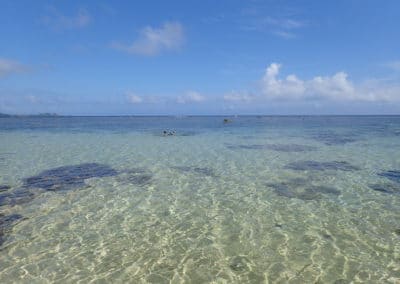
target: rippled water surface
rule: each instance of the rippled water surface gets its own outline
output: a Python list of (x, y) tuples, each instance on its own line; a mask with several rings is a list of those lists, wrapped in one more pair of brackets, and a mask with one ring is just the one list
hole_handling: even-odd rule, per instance
[(51, 282), (84, 283), (92, 282), (159, 283), (400, 283), (400, 117), (323, 117), (233, 117), (224, 123), (224, 117), (110, 117), (0, 118), (0, 283), (42, 283)]

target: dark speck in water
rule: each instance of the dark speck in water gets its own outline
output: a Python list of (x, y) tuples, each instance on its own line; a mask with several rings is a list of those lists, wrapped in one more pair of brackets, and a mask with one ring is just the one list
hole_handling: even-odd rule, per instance
[(385, 177), (395, 182), (400, 183), (400, 171), (396, 170), (388, 170), (390, 171), (385, 171), (377, 174), (380, 176)]
[(67, 190), (81, 187), (85, 185), (84, 180), (95, 177), (103, 177), (114, 176), (118, 174), (118, 172), (112, 168), (106, 165), (94, 163), (85, 163), (85, 164), (66, 166), (56, 168), (48, 170), (42, 172), (36, 176), (31, 177), (24, 179), (24, 187), (29, 188), (40, 188), (49, 191)]
[(229, 266), (231, 269), (232, 270), (236, 272), (244, 272), (249, 270), (250, 268), (250, 261), (247, 257), (243, 256), (236, 256), (231, 259)]
[(283, 168), (288, 169), (289, 169), (297, 171), (308, 171), (306, 170), (317, 171), (332, 170), (351, 171), (360, 170), (360, 168), (352, 165), (349, 163), (345, 161), (331, 161), (327, 162), (309, 161), (296, 161), (298, 162), (293, 162), (288, 164)]
[(400, 228), (398, 228), (393, 232), (397, 235), (400, 236)]
[(155, 136), (170, 137), (176, 137), (174, 136), (180, 137), (193, 136), (197, 135), (197, 132), (193, 131), (183, 130), (164, 130), (160, 132), (162, 133), (154, 133)]
[(338, 279), (336, 280), (335, 280), (334, 284), (348, 284), (352, 282), (344, 279)]

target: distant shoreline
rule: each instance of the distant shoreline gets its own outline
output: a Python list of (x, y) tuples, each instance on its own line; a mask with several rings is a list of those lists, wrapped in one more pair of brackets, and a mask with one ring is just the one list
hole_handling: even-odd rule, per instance
[(103, 117), (173, 117), (177, 118), (198, 117), (393, 117), (400, 116), (400, 114), (305, 114), (307, 115), (301, 114), (240, 114), (234, 115), (230, 114), (222, 115), (224, 114), (212, 115), (155, 115), (70, 115), (48, 114), (8, 114), (0, 113), (0, 118), (61, 118), (86, 117), (90, 118)]

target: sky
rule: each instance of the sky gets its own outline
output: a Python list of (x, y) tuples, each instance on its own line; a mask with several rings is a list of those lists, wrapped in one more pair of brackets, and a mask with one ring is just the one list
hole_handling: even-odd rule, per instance
[(43, 1), (1, 0), (0, 5), (0, 112), (14, 114), (57, 113), (63, 115), (206, 115), (253, 114), (279, 115), (302, 114), (400, 114), (400, 0), (268, 1), (255, 0), (149, 1)]

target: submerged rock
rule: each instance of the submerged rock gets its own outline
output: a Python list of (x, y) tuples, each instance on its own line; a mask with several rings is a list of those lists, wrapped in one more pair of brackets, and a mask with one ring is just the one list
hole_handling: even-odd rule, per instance
[(36, 176), (31, 177), (24, 179), (24, 187), (29, 188), (40, 188), (49, 191), (67, 190), (81, 187), (85, 185), (85, 180), (90, 178), (97, 177), (103, 177), (114, 176), (118, 174), (118, 172), (112, 168), (106, 165), (94, 163), (86, 163), (84, 164), (65, 166), (56, 168), (48, 170), (42, 172)]
[(236, 256), (232, 258), (229, 265), (230, 269), (236, 272), (242, 272), (249, 271), (250, 269), (251, 263), (249, 259), (247, 257), (243, 256)]
[(4, 185), (0, 185), (0, 193), (2, 191), (6, 191), (12, 188), (10, 187), (12, 186)]
[(242, 145), (238, 145), (226, 144), (226, 147), (233, 150), (241, 149), (256, 150), (262, 150), (260, 149), (271, 150), (281, 152), (301, 152), (314, 151), (318, 149), (317, 147), (305, 145), (293, 144), (258, 144)]
[(144, 168), (131, 168), (131, 169), (120, 171), (121, 174), (117, 179), (119, 182), (137, 185), (140, 186), (148, 185), (152, 182), (153, 176), (151, 172)]
[(377, 174), (380, 176), (385, 177), (395, 182), (400, 183), (400, 171), (396, 170), (388, 170), (390, 171), (385, 171)]
[(1, 213), (0, 214), (0, 245), (2, 245), (4, 243), (6, 235), (7, 234), (11, 231), (12, 228), (15, 224), (17, 222), (21, 219), (23, 218), (23, 216), (18, 214), (5, 215)]
[(146, 185), (151, 183), (153, 176), (149, 174), (140, 174), (138, 175), (132, 175), (125, 178), (123, 180), (128, 183), (137, 185), (141, 186)]
[(400, 187), (390, 183), (385, 183), (381, 184), (378, 183), (374, 184), (370, 184), (369, 186), (372, 190), (384, 193), (392, 194), (396, 193), (400, 193)]
[(26, 188), (21, 188), (13, 191), (0, 194), (0, 206), (9, 205), (7, 206), (12, 206), (29, 202), (33, 199), (35, 194), (33, 192)]
[(301, 152), (314, 151), (318, 149), (317, 147), (307, 145), (291, 144), (269, 144), (265, 145), (266, 149), (282, 152)]
[(349, 143), (351, 143), (357, 141), (357, 140), (354, 135), (350, 134), (339, 134), (334, 132), (328, 131), (324, 132), (320, 132), (315, 134), (311, 136), (313, 139), (323, 143), (330, 146), (333, 145), (343, 145)]
[(226, 144), (226, 146), (228, 149), (235, 150), (241, 149), (258, 150), (266, 148), (261, 144), (243, 145), (236, 145)]
[(336, 195), (334, 196), (340, 195), (341, 192), (337, 189), (333, 187), (326, 186), (320, 185), (322, 186), (316, 185), (309, 185), (305, 179), (295, 178), (296, 179), (291, 179), (285, 182), (271, 183), (267, 183), (266, 186), (273, 188), (275, 193), (280, 196), (288, 198), (295, 198), (303, 200), (317, 200), (322, 198), (326, 195)]
[(356, 166), (354, 166), (349, 163), (345, 161), (331, 161), (327, 162), (309, 161), (296, 161), (298, 162), (293, 162), (288, 164), (283, 168), (288, 169), (289, 169), (297, 171), (308, 171), (306, 170), (317, 171), (332, 170), (351, 171), (360, 170), (360, 168)]

